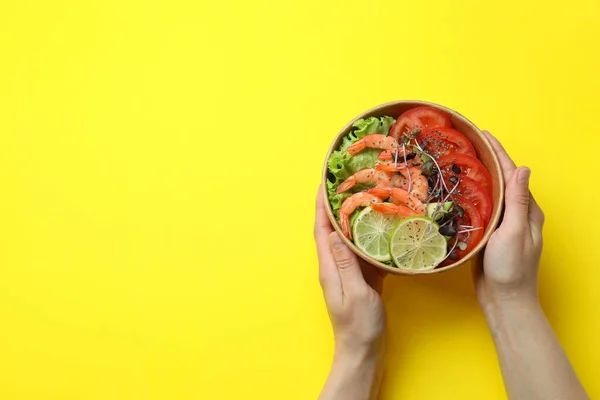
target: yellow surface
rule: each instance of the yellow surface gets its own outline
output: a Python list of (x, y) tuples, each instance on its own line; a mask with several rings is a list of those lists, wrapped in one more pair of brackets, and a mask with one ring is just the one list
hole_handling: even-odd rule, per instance
[[(329, 367), (333, 340), (317, 280), (317, 265), (312, 236), (313, 205), (323, 158), (331, 139), (348, 120), (369, 107), (395, 99), (426, 99), (454, 108), (499, 137), (517, 161), (533, 168), (532, 186), (548, 217), (541, 283), (542, 303), (592, 398), (600, 396), (599, 289), (597, 198), (598, 145), (600, 7), (598, 1), (545, 2), (419, 1), (235, 1), (63, 1), (41, 2), (6, 0), (0, 4), (0, 399), (316, 399)], [(385, 297), (389, 315), (389, 350), (381, 399), (505, 399), (492, 344), (472, 293), (468, 268), (429, 278), (388, 278)]]

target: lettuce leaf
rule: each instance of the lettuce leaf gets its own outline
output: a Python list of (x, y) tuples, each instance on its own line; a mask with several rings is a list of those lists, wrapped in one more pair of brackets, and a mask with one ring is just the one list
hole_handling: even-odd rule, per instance
[(365, 185), (358, 185), (351, 191), (339, 194), (335, 193), (337, 186), (346, 179), (357, 171), (366, 168), (373, 168), (376, 163), (379, 151), (375, 149), (366, 149), (354, 156), (350, 156), (346, 151), (348, 147), (368, 134), (377, 133), (387, 135), (391, 127), (395, 122), (394, 118), (387, 116), (379, 118), (373, 117), (365, 119), (360, 119), (353, 124), (353, 129), (347, 136), (343, 138), (339, 150), (334, 151), (328, 161), (329, 178), (327, 184), (328, 195), (334, 214), (339, 217), (339, 209), (343, 201), (353, 193), (365, 189)]

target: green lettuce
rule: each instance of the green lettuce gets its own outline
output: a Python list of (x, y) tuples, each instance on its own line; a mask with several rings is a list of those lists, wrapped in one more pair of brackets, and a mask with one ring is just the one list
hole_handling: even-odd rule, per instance
[(390, 129), (395, 122), (394, 118), (387, 116), (379, 118), (373, 117), (365, 119), (360, 119), (353, 124), (353, 130), (343, 138), (339, 150), (334, 151), (328, 161), (328, 165), (329, 175), (327, 183), (328, 196), (334, 213), (337, 217), (339, 214), (339, 209), (343, 201), (353, 193), (357, 191), (364, 190), (365, 185), (356, 185), (351, 191), (339, 194), (335, 193), (337, 186), (346, 179), (357, 171), (366, 168), (373, 168), (376, 163), (379, 151), (375, 149), (366, 149), (353, 156), (346, 152), (348, 147), (368, 134), (377, 133), (387, 135)]

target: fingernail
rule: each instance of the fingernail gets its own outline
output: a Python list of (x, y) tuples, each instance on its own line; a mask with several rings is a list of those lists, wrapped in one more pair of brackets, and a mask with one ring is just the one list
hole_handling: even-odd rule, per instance
[(522, 185), (527, 184), (529, 180), (531, 174), (531, 170), (529, 168), (525, 167), (519, 171), (518, 178), (518, 183)]
[(331, 235), (331, 243), (332, 247), (334, 250), (338, 250), (344, 247), (344, 243), (336, 232), (333, 232)]

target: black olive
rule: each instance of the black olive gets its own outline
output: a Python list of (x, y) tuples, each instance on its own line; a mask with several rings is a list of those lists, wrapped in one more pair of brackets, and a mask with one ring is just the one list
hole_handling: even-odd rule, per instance
[(412, 152), (414, 153), (411, 153), (407, 154), (405, 158), (406, 158), (407, 161), (410, 160), (414, 159), (416, 157), (416, 153)]
[(452, 184), (456, 185), (458, 182), (458, 178), (455, 176), (453, 176), (449, 178), (449, 180)]
[(459, 174), (461, 173), (461, 169), (455, 164), (452, 165), (452, 170), (455, 174)]
[(456, 204), (453, 208), (453, 212), (460, 217), (464, 217), (464, 210), (461, 206), (457, 205)]
[(440, 234), (444, 235), (445, 236), (455, 236), (457, 233), (457, 231), (455, 227), (454, 227), (450, 224), (442, 226), (439, 229)]

